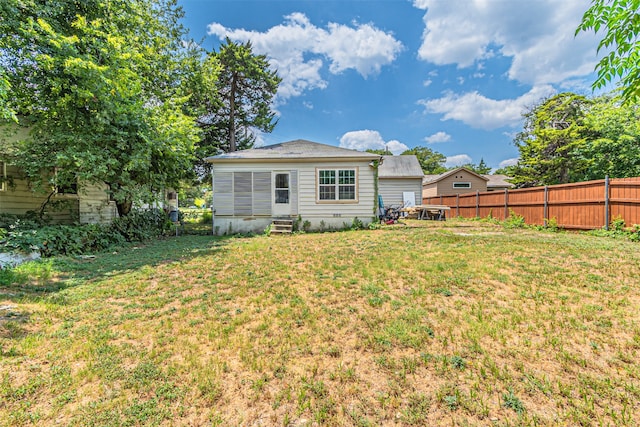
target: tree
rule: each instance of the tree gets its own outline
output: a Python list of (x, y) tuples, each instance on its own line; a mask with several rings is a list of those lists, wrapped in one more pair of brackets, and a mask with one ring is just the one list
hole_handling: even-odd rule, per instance
[(45, 188), (79, 182), (105, 182), (122, 216), (130, 211), (134, 199), (142, 191), (156, 191), (169, 186), (178, 186), (181, 178), (192, 170), (193, 145), (198, 138), (198, 131), (192, 118), (182, 113), (185, 100), (178, 90), (181, 79), (182, 37), (186, 31), (177, 23), (183, 13), (174, 0), (88, 0), (81, 2), (70, 0), (47, 1), (34, 0), (22, 3), (17, 9), (23, 18), (14, 32), (3, 38), (6, 48), (2, 53), (19, 113), (25, 117), (32, 130), (31, 137), (16, 144), (14, 159), (34, 185)]
[(584, 113), (590, 102), (585, 97), (570, 93), (562, 93), (544, 101), (539, 105), (535, 106), (525, 113), (525, 122), (523, 131), (517, 135), (514, 142), (520, 152), (520, 159), (518, 165), (509, 169), (514, 178), (512, 182), (519, 187), (526, 187), (574, 182), (576, 176), (580, 176), (586, 166), (586, 162), (574, 154), (585, 144), (587, 130), (584, 125)]
[[(198, 122), (204, 131), (204, 136), (199, 145), (199, 152), (204, 156), (215, 154), (219, 152), (229, 152), (252, 147), (256, 137), (253, 131), (271, 132), (277, 123), (271, 104), (281, 81), (276, 72), (270, 69), (266, 56), (253, 54), (251, 43), (237, 44), (227, 38), (218, 51), (209, 53), (203, 63), (203, 69), (200, 81), (207, 92), (203, 98), (206, 102), (206, 108), (200, 111)], [(215, 73), (215, 80), (211, 77)]]
[(402, 155), (414, 155), (417, 157), (424, 174), (439, 174), (447, 171), (444, 165), (447, 157), (438, 152), (432, 150), (427, 147), (418, 146), (402, 153)]
[[(481, 157), (480, 161), (477, 165), (472, 163), (466, 164), (462, 166), (476, 173), (481, 175), (490, 173), (492, 168), (487, 165)], [(454, 169), (458, 167), (455, 167), (451, 169)]]
[(584, 122), (589, 131), (588, 141), (575, 152), (576, 156), (580, 157), (589, 166), (585, 168), (581, 180), (603, 179), (606, 175), (617, 178), (640, 176), (640, 107), (637, 103), (624, 105), (619, 97), (602, 96), (595, 99), (586, 113)]
[(576, 36), (579, 32), (593, 30), (596, 34), (602, 29), (605, 33), (598, 46), (598, 52), (602, 50), (610, 50), (595, 67), (599, 75), (593, 84), (593, 89), (602, 88), (617, 78), (621, 78), (619, 83), (622, 88), (622, 97), (625, 103), (635, 102), (640, 96), (640, 44), (638, 38), (640, 31), (640, 0), (593, 0), (591, 6), (584, 14), (581, 23), (576, 31)]

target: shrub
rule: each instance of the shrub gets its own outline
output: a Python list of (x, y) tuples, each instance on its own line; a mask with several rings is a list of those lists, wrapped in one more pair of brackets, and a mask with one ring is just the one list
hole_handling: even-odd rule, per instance
[(11, 252), (15, 251), (29, 253), (37, 250), (45, 257), (60, 255), (75, 255), (90, 252), (102, 251), (110, 247), (128, 242), (143, 241), (158, 237), (170, 233), (172, 225), (167, 215), (161, 210), (150, 210), (146, 211), (135, 211), (124, 217), (118, 218), (108, 225), (95, 224), (75, 225), (50, 225), (40, 226), (30, 221), (14, 217), (12, 224), (3, 217), (4, 222), (0, 236), (4, 236), (0, 248)]

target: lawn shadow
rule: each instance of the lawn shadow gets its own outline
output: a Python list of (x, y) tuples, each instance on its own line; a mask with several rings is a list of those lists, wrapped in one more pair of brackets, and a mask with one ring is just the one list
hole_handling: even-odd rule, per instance
[(225, 251), (229, 241), (239, 238), (235, 236), (180, 235), (168, 237), (143, 243), (131, 244), (90, 255), (57, 257), (28, 262), (12, 269), (0, 269), (0, 302), (26, 303), (39, 302), (46, 298), (48, 303), (63, 303), (64, 299), (54, 297), (62, 290), (107, 277), (112, 277), (134, 271), (143, 267), (153, 267), (174, 262), (187, 261), (196, 257), (206, 256)]

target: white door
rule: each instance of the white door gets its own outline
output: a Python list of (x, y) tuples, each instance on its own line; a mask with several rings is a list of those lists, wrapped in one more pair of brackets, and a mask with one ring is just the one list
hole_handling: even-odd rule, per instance
[(273, 179), (272, 186), (273, 190), (272, 209), (272, 216), (291, 216), (291, 179), (290, 172), (286, 171), (274, 171), (272, 175)]
[(416, 206), (416, 202), (415, 193), (413, 192), (403, 192), (403, 201), (404, 207), (412, 207)]

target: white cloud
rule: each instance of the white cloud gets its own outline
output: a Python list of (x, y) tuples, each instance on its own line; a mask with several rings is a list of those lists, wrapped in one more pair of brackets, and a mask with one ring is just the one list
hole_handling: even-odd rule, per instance
[(459, 120), (472, 127), (481, 129), (490, 130), (506, 126), (515, 127), (522, 123), (522, 114), (526, 109), (538, 103), (542, 99), (552, 95), (556, 92), (552, 87), (546, 86), (533, 87), (530, 91), (515, 99), (498, 100), (490, 99), (476, 92), (471, 92), (461, 95), (448, 92), (441, 98), (420, 100), (419, 104), (424, 106), (427, 113), (443, 114), (442, 120)]
[(360, 130), (358, 131), (351, 131), (344, 134), (340, 139), (339, 147), (363, 151), (370, 149), (389, 149), (389, 151), (395, 155), (398, 155), (407, 150), (408, 150), (408, 146), (396, 140), (387, 141), (386, 143), (378, 131), (368, 130)]
[(353, 69), (365, 78), (380, 72), (382, 67), (393, 62), (403, 48), (402, 44), (391, 34), (378, 29), (371, 24), (361, 24), (355, 23), (351, 26), (329, 23), (325, 29), (313, 25), (303, 13), (293, 13), (285, 17), (284, 23), (273, 27), (264, 32), (250, 31), (242, 29), (229, 29), (218, 23), (211, 23), (208, 27), (208, 34), (217, 36), (222, 40), (226, 37), (239, 42), (251, 41), (255, 53), (266, 55), (274, 68), (283, 80), (279, 87), (278, 97), (281, 101), (300, 95), (307, 90), (327, 88), (327, 83), (321, 76), (321, 72), (327, 60), (331, 74), (338, 74), (346, 70)]
[(440, 131), (423, 139), (429, 144), (441, 143), (450, 141), (451, 139), (451, 135), (447, 134), (446, 132)]
[(465, 164), (468, 164), (472, 162), (472, 158), (469, 155), (465, 154), (460, 154), (458, 155), (450, 156), (446, 158), (445, 165), (445, 167), (449, 167), (448, 168), (457, 166), (461, 166)]
[(519, 158), (511, 158), (501, 161), (499, 164), (499, 168), (503, 168), (508, 166), (512, 166), (517, 164), (519, 160)]
[(414, 0), (414, 7), (425, 10), (423, 41), (418, 53), (419, 58), (437, 65), (454, 64), (461, 68), (468, 67), (499, 55), (512, 58), (508, 76), (512, 80), (534, 85), (558, 83), (568, 78), (587, 75), (592, 72), (597, 61), (596, 54), (598, 39), (594, 33), (574, 34), (583, 14), (591, 4), (589, 0), (560, 1), (554, 0), (512, 1), (463, 0)]

